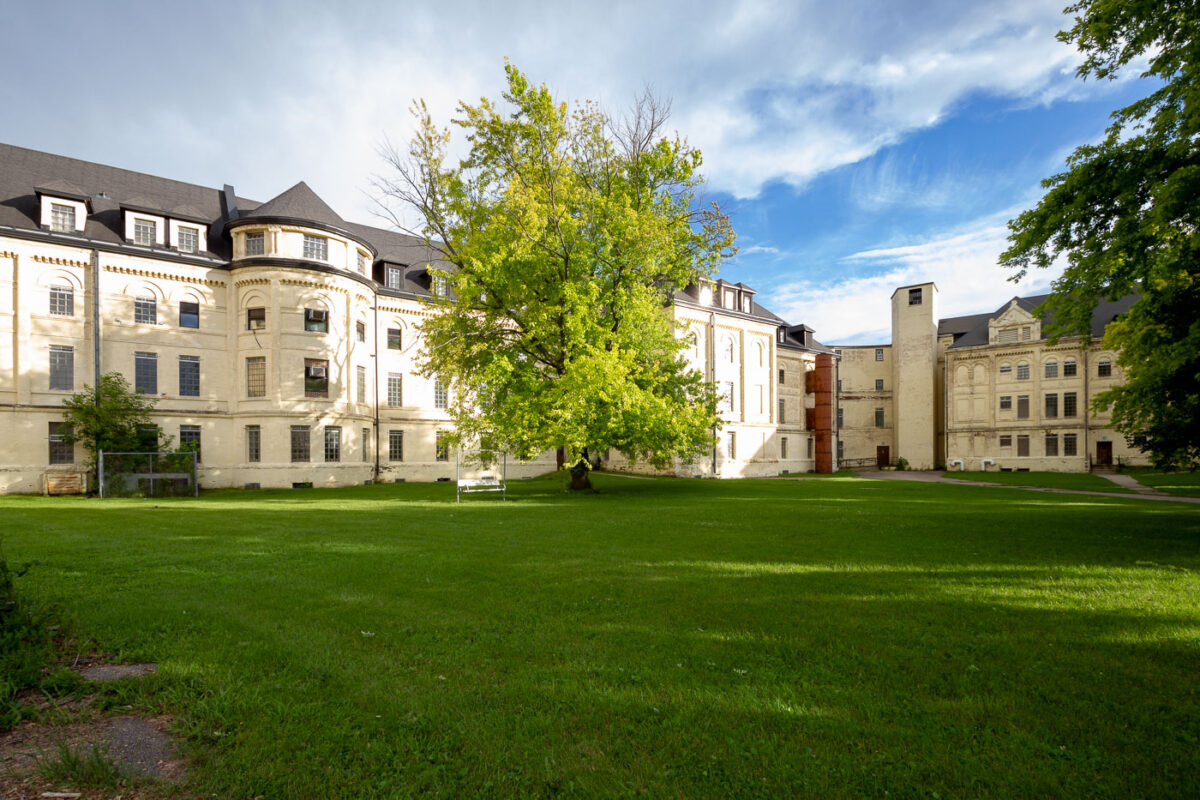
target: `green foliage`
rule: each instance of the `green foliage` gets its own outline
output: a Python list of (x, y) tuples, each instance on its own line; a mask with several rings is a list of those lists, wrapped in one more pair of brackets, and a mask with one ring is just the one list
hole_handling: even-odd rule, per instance
[(58, 757), (43, 763), (39, 770), (42, 776), (52, 781), (67, 783), (78, 787), (115, 788), (122, 782), (125, 776), (121, 769), (97, 746), (73, 748), (65, 744), (59, 744)]
[(587, 450), (613, 449), (660, 466), (677, 456), (688, 460), (711, 445), (716, 406), (714, 389), (680, 357), (685, 344), (667, 311), (675, 291), (711, 273), (733, 250), (734, 232), (719, 208), (699, 203), (701, 155), (680, 138), (661, 135), (667, 109), (646, 95), (625, 122), (614, 121), (589, 102), (570, 110), (511, 66), (506, 66), (508, 85), (503, 107), (485, 98), (476, 105), (461, 104), (455, 124), (466, 132), (470, 153), (456, 165), (445, 165), (450, 130), (436, 128), (423, 103), (414, 108), (419, 128), (406, 156), (386, 155), (396, 170), (394, 179), (376, 183), (385, 194), (414, 208), (423, 220), (423, 231), (450, 267), (433, 272), (451, 287), (437, 314), (424, 325), (423, 371), (454, 386), (451, 408), (460, 440), (490, 439), (523, 459), (562, 446), (571, 464)]
[(153, 398), (133, 391), (120, 372), (102, 374), (96, 387), (88, 386), (64, 401), (64, 421), (70, 429), (63, 440), (81, 444), (88, 453), (93, 466), (101, 450), (108, 452), (124, 452), (157, 451), (160, 446), (156, 437), (147, 438), (146, 431), (152, 426), (150, 415), (155, 403)]
[(43, 619), (32, 611), (20, 598), (17, 592), (15, 579), (25, 574), (29, 567), (11, 568), (0, 550), (0, 731), (11, 727), (28, 715), (28, 710), (16, 699), (20, 691), (40, 685), (43, 668), (51, 658), (52, 648), (47, 628)]
[(896, 471), (906, 471), (910, 469), (910, 464), (905, 457), (899, 457), (896, 464)]
[(1044, 268), (1065, 255), (1068, 265), (1043, 309), (1053, 336), (1089, 334), (1093, 309), (1099, 301), (1138, 292), (1141, 296), (1129, 312), (1105, 331), (1104, 346), (1118, 350), (1126, 382), (1096, 397), (1098, 409), (1112, 408), (1114, 426), (1161, 466), (1200, 465), (1200, 259), (1200, 8), (1195, 0), (1084, 0), (1066, 10), (1075, 15), (1074, 26), (1058, 37), (1078, 47), (1086, 57), (1077, 74), (1082, 78), (1115, 79), (1124, 68), (1146, 57), (1149, 67), (1141, 74), (1158, 88), (1112, 115), (1113, 122), (1102, 142), (1079, 147), (1067, 161), (1068, 170), (1043, 181), (1048, 191), (1037, 207), (1010, 222), (1010, 247), (1002, 256), (1003, 265), (1017, 269), (1018, 280), (1032, 267)]

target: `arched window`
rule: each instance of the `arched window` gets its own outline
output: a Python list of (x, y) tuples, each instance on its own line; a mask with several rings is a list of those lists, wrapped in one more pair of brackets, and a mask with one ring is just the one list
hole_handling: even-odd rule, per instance
[(757, 361), (759, 367), (762, 367), (764, 364), (764, 349), (762, 343), (756, 343), (756, 347)]
[(1057, 360), (1049, 360), (1044, 365), (1044, 378), (1057, 378), (1059, 374), (1059, 366)]
[(729, 363), (733, 363), (735, 352), (734, 343), (732, 339), (726, 339), (724, 350), (726, 359)]

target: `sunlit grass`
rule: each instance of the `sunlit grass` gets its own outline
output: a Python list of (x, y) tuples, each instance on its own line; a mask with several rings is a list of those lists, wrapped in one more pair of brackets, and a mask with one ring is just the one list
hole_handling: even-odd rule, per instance
[(1200, 641), (1200, 509), (1184, 504), (960, 486), (855, 480), (785, 481), (640, 480), (599, 474), (596, 494), (569, 496), (551, 479), (511, 483), (508, 503), (489, 496), (455, 505), (453, 486), (412, 484), (304, 491), (220, 492), (177, 501), (0, 498), (10, 559), (40, 562), (21, 586), (107, 650), (162, 666), (141, 684), (105, 690), (112, 707), (130, 703), (174, 712), (193, 760), (191, 791), (219, 796), (316, 797), (466, 796), (839, 797), (1017, 796), (1190, 797), (1199, 793), (1200, 702), (1194, 689)]
[(1186, 497), (1200, 497), (1200, 471), (1180, 471), (1166, 472), (1145, 468), (1126, 470), (1126, 472), (1143, 484), (1159, 491)]
[(1131, 493), (1129, 489), (1122, 487), (1103, 477), (1087, 473), (1029, 472), (981, 472), (952, 471), (944, 473), (945, 477), (958, 480), (993, 483), (1025, 487), (1046, 488), (1113, 493)]

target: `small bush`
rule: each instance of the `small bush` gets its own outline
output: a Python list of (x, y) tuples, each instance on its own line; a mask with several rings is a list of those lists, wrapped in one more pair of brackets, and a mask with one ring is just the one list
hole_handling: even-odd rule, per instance
[(896, 468), (897, 471), (906, 471), (910, 469), (910, 465), (908, 461), (903, 457), (899, 457), (897, 461)]

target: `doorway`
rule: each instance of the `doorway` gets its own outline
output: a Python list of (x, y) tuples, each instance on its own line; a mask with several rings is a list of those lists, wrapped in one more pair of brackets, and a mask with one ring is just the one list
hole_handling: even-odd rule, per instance
[(1097, 442), (1096, 462), (1097, 466), (1111, 466), (1113, 463), (1112, 448), (1112, 442), (1105, 441)]
[(876, 456), (877, 468), (883, 469), (890, 465), (890, 450), (889, 446), (877, 446), (877, 452)]

